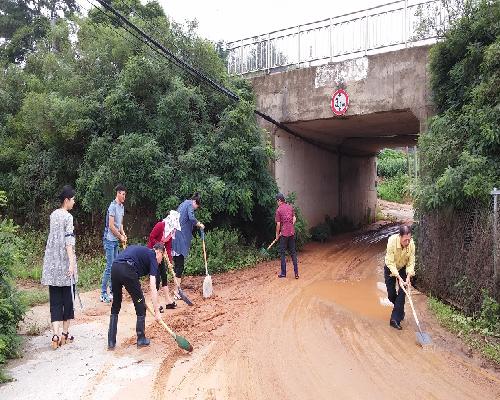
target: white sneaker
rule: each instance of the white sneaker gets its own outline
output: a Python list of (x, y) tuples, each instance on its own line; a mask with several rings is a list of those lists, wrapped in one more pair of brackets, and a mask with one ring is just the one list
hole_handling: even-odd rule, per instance
[(101, 294), (100, 297), (100, 302), (102, 302), (109, 303), (110, 301), (110, 300), (107, 294)]

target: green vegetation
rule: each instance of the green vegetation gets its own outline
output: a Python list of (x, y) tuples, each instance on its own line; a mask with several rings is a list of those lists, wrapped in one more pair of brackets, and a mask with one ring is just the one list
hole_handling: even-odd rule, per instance
[(500, 18), (500, 2), (483, 0), (479, 2), (470, 2), (463, 17), (446, 32), (445, 39), (431, 48), (430, 61), (431, 84), (434, 101), (439, 113), (430, 120), (428, 131), (420, 136), (419, 143), (421, 158), (421, 177), (416, 200), (416, 206), (420, 212), (447, 207), (461, 208), (472, 200), (488, 202), (490, 198), (489, 193), (495, 186), (500, 187), (500, 113), (498, 107), (500, 100)]
[(402, 203), (409, 201), (411, 199), (410, 190), (410, 179), (408, 175), (399, 175), (391, 178), (384, 179), (378, 184), (377, 189), (378, 197), (381, 199), (393, 202)]
[[(108, 19), (95, 9), (85, 16), (68, 13), (66, 18), (58, 18), (39, 35), (29, 36), (35, 45), (20, 49), (21, 58), (4, 57), (0, 83), (0, 139), (5, 145), (0, 148), (0, 187), (10, 187), (9, 215), (24, 226), (39, 229), (47, 226), (47, 216), (55, 206), (53, 199), (64, 183), (76, 185), (77, 194), (76, 221), (89, 232), (102, 225), (102, 218), (113, 195), (113, 188), (119, 181), (127, 187), (127, 214), (142, 216), (136, 225), (152, 224), (197, 190), (204, 201), (198, 217), (209, 227), (239, 228), (246, 240), (264, 241), (272, 237), (274, 198), (277, 188), (267, 166), (275, 157), (274, 150), (257, 124), (254, 112), (254, 99), (249, 82), (228, 76), (224, 62), (212, 43), (196, 36), (196, 24), (190, 24), (185, 28), (169, 20), (155, 0), (144, 5), (138, 0), (116, 0), (112, 4), (139, 26), (152, 33), (169, 49), (236, 93), (241, 99), (238, 103), (200, 82), (159, 56), (119, 27), (111, 25)], [(0, 45), (4, 55), (17, 43), (8, 35), (6, 43)], [(77, 41), (69, 41), (72, 34), (77, 36)]]
[(324, 222), (319, 224), (311, 229), (310, 232), (312, 240), (321, 242), (325, 242), (332, 236), (340, 233), (352, 231), (355, 228), (351, 220), (345, 217), (336, 217), (333, 219), (327, 215)]
[(49, 294), (47, 286), (39, 289), (34, 288), (27, 290), (20, 290), (19, 293), (20, 299), (26, 307), (30, 307), (48, 302), (49, 300)]
[(23, 246), (22, 240), (18, 237), (18, 227), (10, 220), (1, 218), (0, 221), (0, 258), (1, 262), (0, 267), (0, 382), (4, 382), (9, 379), (3, 372), (1, 367), (7, 360), (18, 356), (20, 340), (16, 333), (18, 323), (22, 320), (25, 310), (25, 306), (18, 292), (15, 288), (12, 274), (12, 270), (15, 265), (21, 262), (21, 250)]
[(384, 200), (401, 203), (410, 200), (411, 196), (411, 185), (408, 168), (408, 159), (406, 154), (402, 151), (389, 149), (384, 149), (379, 154), (377, 158), (377, 174), (380, 180), (377, 186), (377, 191), (378, 197)]
[(483, 305), (480, 313), (476, 316), (471, 317), (465, 315), (435, 298), (429, 297), (429, 304), (430, 308), (435, 315), (442, 326), (461, 337), (463, 341), (473, 348), (481, 352), (483, 356), (499, 365), (500, 365), (500, 304), (483, 292)]

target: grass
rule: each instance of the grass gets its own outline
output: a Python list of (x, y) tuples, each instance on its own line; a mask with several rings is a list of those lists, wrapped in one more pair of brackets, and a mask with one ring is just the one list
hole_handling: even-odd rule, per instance
[[(443, 303), (437, 299), (430, 297), (428, 301), (430, 308), (442, 326), (458, 336), (467, 344), (471, 347), (477, 350), (487, 359), (500, 366), (500, 332), (498, 328), (498, 315), (484, 316), (489, 312), (484, 307), (487, 300), (483, 304), (483, 312), (476, 318), (466, 316), (455, 309)], [(495, 322), (492, 318), (496, 318)], [(495, 306), (498, 307), (498, 302)]]
[(43, 304), (49, 301), (49, 294), (47, 288), (39, 289), (36, 288), (28, 290), (19, 290), (21, 300), (26, 307), (32, 307), (39, 304)]
[(393, 202), (402, 203), (406, 202), (410, 197), (410, 180), (408, 176), (404, 174), (388, 178), (384, 178), (377, 186), (378, 197), (384, 200)]

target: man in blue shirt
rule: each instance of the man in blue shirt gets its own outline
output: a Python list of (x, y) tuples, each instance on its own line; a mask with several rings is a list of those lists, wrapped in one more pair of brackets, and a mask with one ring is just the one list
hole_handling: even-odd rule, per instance
[(177, 210), (180, 215), (179, 220), (181, 230), (177, 232), (172, 244), (172, 253), (174, 264), (174, 270), (175, 274), (178, 279), (178, 285), (180, 285), (185, 263), (185, 258), (188, 256), (192, 239), (192, 231), (195, 226), (201, 229), (204, 229), (204, 225), (197, 220), (193, 212), (200, 207), (201, 201), (200, 195), (196, 192), (191, 199), (186, 200), (180, 204)]
[[(108, 303), (113, 300), (113, 296), (111, 276), (111, 267), (114, 260), (118, 256), (119, 240), (124, 244), (127, 240), (123, 227), (124, 207), (124, 203), (126, 195), (126, 190), (124, 186), (120, 184), (115, 187), (116, 196), (115, 199), (111, 202), (106, 215), (105, 227), (103, 235), (103, 245), (105, 250), (106, 262), (106, 266), (102, 278), (100, 301)], [(110, 293), (108, 296), (107, 292), (108, 282), (110, 289)]]
[(137, 317), (136, 329), (137, 337), (137, 347), (149, 346), (150, 342), (145, 336), (145, 319), (146, 309), (145, 300), (140, 283), (139, 278), (143, 276), (149, 275), (151, 293), (155, 314), (156, 320), (161, 320), (159, 309), (158, 295), (156, 287), (156, 277), (158, 273), (158, 265), (163, 259), (165, 252), (165, 246), (161, 243), (156, 243), (152, 249), (145, 246), (133, 245), (128, 247), (120, 253), (114, 261), (112, 265), (111, 273), (114, 297), (111, 308), (110, 323), (108, 333), (108, 349), (113, 350), (116, 345), (116, 339), (118, 316), (121, 308), (122, 298), (122, 288), (124, 287), (130, 295), (133, 301)]

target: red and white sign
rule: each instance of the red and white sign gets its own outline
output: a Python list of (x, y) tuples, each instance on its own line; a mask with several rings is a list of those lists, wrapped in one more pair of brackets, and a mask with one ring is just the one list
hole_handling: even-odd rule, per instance
[(342, 89), (337, 89), (332, 96), (331, 103), (331, 108), (334, 114), (340, 116), (345, 114), (348, 108), (349, 103), (349, 99), (348, 95), (346, 91)]

